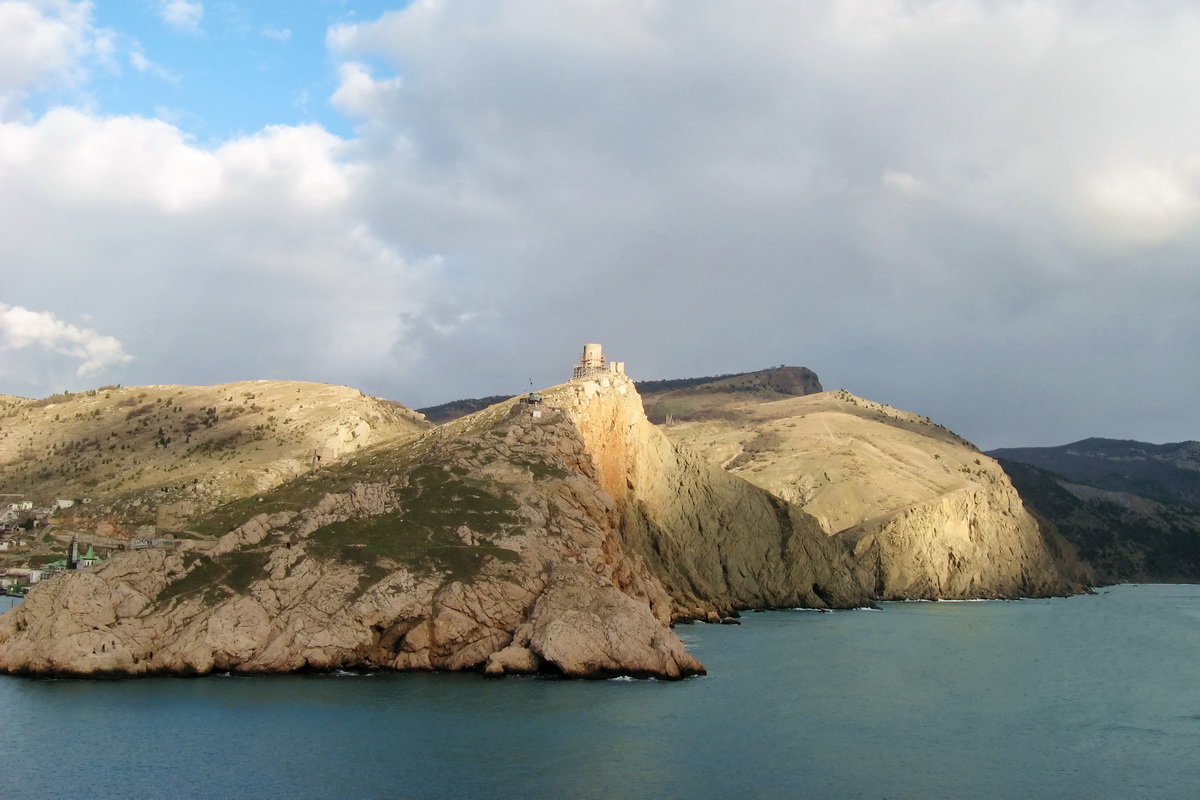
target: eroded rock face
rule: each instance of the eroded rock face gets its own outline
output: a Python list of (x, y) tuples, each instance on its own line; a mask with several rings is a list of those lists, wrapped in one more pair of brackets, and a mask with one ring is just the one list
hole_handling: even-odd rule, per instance
[(623, 674), (677, 678), (705, 672), (700, 662), (686, 652), (678, 637), (653, 616), (647, 604), (634, 599), (581, 565), (563, 564), (554, 568), (545, 591), (540, 595), (527, 619), (516, 631), (510, 646), (496, 653), (486, 664), (486, 672), (530, 672), (535, 664), (552, 666), (559, 672), (572, 677), (604, 677)]
[(548, 401), (561, 406), (575, 421), (599, 472), (598, 481), (620, 506), (624, 544), (641, 556), (672, 594), (676, 617), (705, 618), (711, 613), (723, 616), (740, 607), (854, 607), (870, 602), (871, 566), (855, 558), (851, 547), (827, 537), (812, 517), (761, 488), (712, 465), (694, 451), (676, 445), (646, 419), (639, 402), (629, 402), (634, 387), (619, 375), (596, 382), (579, 382), (549, 396)]
[(1006, 598), (1070, 593), (1083, 590), (1092, 579), (1087, 568), (1079, 562), (1070, 545), (1051, 531), (1040, 529), (998, 464), (957, 436), (925, 418), (839, 391), (729, 409), (727, 417), (681, 424), (669, 429), (672, 438), (694, 448), (708, 459), (809, 512), (830, 537), (852, 545), (856, 563), (870, 574), (864, 578), (868, 593), (879, 599)]
[(632, 674), (679, 678), (704, 670), (669, 628), (673, 602), (660, 580), (621, 542), (619, 505), (599, 485), (596, 465), (577, 427), (564, 411), (512, 403), (431, 434), (418, 444), (377, 454), (378, 463), (353, 474), (370, 476), (336, 491), (317, 493), (298, 485), (277, 500), (267, 494), (262, 509), (204, 553), (134, 552), (83, 572), (65, 574), (33, 592), (25, 603), (0, 619), (0, 669), (33, 674), (203, 674), (211, 671), (276, 672), (308, 668), (483, 669), (487, 664), (493, 673), (551, 671), (579, 677)]
[(742, 607), (848, 607), (868, 603), (872, 596), (995, 596), (1055, 589), (1053, 570), (1034, 545), (1037, 534), (1014, 509), (1005, 535), (983, 534), (972, 520), (992, 519), (1012, 497), (965, 493), (831, 535), (805, 510), (674, 443), (646, 420), (631, 381), (617, 374), (554, 387), (538, 405), (509, 401), (406, 441), (358, 453), (352, 463), (311, 473), (263, 496), (255, 511), (207, 552), (133, 552), (81, 572), (65, 574), (32, 591), (25, 603), (0, 617), (0, 670), (29, 674), (201, 674), (217, 670), (253, 673), (342, 668), (481, 670), (496, 675), (549, 671), (582, 678), (624, 674), (679, 678), (704, 672), (669, 626), (677, 618), (719, 619)]

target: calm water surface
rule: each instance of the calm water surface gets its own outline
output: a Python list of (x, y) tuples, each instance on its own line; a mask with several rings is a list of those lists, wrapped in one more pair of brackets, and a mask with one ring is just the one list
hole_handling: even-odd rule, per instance
[(746, 614), (741, 627), (693, 625), (677, 629), (711, 675), (678, 683), (627, 680), (578, 682), (531, 678), (485, 680), (474, 675), (306, 676), (109, 681), (0, 679), (0, 797), (575, 798), (654, 797), (957, 798), (1196, 798), (1200, 788), (1200, 586), (1121, 586), (1091, 596), (1018, 602), (885, 604), (884, 610), (824, 614), (798, 611)]

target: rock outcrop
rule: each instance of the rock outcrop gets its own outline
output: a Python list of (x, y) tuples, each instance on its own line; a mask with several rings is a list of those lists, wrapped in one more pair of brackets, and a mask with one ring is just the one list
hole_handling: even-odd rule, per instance
[[(632, 382), (616, 373), (553, 387), (536, 404), (514, 399), (413, 437), (362, 450), (350, 459), (292, 480), (246, 504), (219, 509), (202, 522), (229, 530), (212, 549), (129, 553), (83, 571), (65, 574), (32, 591), (25, 603), (0, 618), (0, 671), (67, 675), (293, 671), (301, 669), (365, 668), (477, 670), (494, 675), (545, 671), (583, 678), (625, 674), (679, 678), (704, 671), (669, 627), (673, 618), (721, 619), (737, 609), (786, 606), (849, 607), (869, 603), (873, 596), (1006, 596), (1070, 590), (1012, 494), (970, 490), (833, 531), (783, 493), (753, 484), (668, 437), (647, 421)], [(998, 514), (1012, 519), (1002, 536), (993, 523)]]
[(245, 519), (207, 551), (128, 553), (85, 571), (64, 574), (33, 591), (25, 603), (0, 619), (0, 670), (33, 674), (201, 674), (220, 669), (252, 673), (316, 668), (483, 669), (498, 673), (546, 670), (579, 677), (631, 674), (678, 678), (704, 671), (671, 630), (672, 599), (642, 559), (622, 544), (620, 506), (603, 487), (594, 455), (572, 416), (548, 402), (544, 407), (510, 402), (405, 442), (361, 452), (345, 464), (315, 472), (264, 495)]
[(621, 377), (604, 377), (598, 382), (573, 382), (547, 402), (559, 403), (576, 423), (595, 462), (601, 486), (616, 502), (622, 515), (624, 543), (649, 563), (673, 595), (678, 616), (705, 618), (713, 611), (721, 617), (738, 608), (799, 606), (844, 608), (868, 603), (871, 575), (845, 544), (829, 539), (810, 515), (765, 490), (721, 469), (690, 449), (678, 447), (646, 419), (630, 383)]
[(738, 405), (727, 403), (717, 415), (710, 409), (703, 419), (682, 422), (666, 429), (671, 438), (704, 454), (707, 459), (811, 513), (828, 535), (851, 546), (858, 565), (874, 574), (865, 582), (870, 594), (877, 599), (1007, 598), (1060, 594), (1083, 590), (1093, 577), (1076, 556), (1073, 547), (1051, 530), (1043, 529), (1027, 510), (1001, 467), (960, 437), (920, 416), (838, 391), (762, 403)]

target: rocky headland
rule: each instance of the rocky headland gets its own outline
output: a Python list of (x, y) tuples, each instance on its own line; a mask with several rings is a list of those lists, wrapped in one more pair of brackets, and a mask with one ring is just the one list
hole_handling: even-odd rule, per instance
[[(910, 424), (887, 426), (915, 437), (883, 446), (909, 455), (868, 474), (845, 440), (825, 456), (828, 475), (809, 469), (790, 482), (768, 480), (696, 437), (669, 436), (648, 421), (633, 382), (616, 372), (590, 375), (543, 392), (538, 403), (517, 397), (438, 427), (389, 439), (300, 474), (246, 500), (223, 505), (189, 524), (227, 532), (212, 546), (124, 553), (88, 570), (68, 572), (35, 589), (24, 603), (0, 617), (0, 670), (19, 674), (100, 675), (251, 673), (343, 668), (479, 670), (492, 675), (543, 671), (584, 678), (623, 674), (677, 678), (704, 672), (670, 627), (687, 618), (719, 621), (742, 609), (796, 606), (845, 609), (889, 597), (1005, 597), (1067, 593), (1084, 588), (1071, 554), (1043, 535), (997, 467), (954, 436)], [(922, 481), (910, 450), (935, 446), (970, 452), (943, 466), (941, 451), (921, 455), (951, 477)], [(870, 488), (902, 462), (909, 470), (888, 501)], [(760, 435), (781, 418), (746, 422), (749, 441)], [(834, 410), (858, 402), (826, 393), (814, 396)], [(805, 415), (788, 412), (796, 429)]]

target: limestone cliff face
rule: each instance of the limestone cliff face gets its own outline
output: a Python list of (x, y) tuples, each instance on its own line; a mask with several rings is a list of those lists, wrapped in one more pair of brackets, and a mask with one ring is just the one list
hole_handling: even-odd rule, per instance
[(599, 483), (621, 509), (623, 542), (643, 558), (674, 597), (676, 616), (702, 618), (748, 607), (850, 607), (867, 603), (873, 574), (868, 563), (856, 558), (846, 543), (826, 537), (815, 520), (797, 507), (708, 462), (691, 449), (678, 447), (646, 419), (632, 383), (619, 374), (570, 384), (547, 394), (547, 402), (564, 409), (575, 423), (596, 466)]
[(1034, 519), (1025, 511), (1011, 486), (993, 489), (965, 488), (856, 525), (838, 534), (836, 538), (848, 540), (875, 562), (877, 578), (872, 593), (880, 599), (1012, 598), (1073, 592), (1081, 588), (1062, 572)]
[(428, 433), (418, 441), (359, 453), (352, 462), (311, 475), (264, 496), (257, 513), (220, 539), (210, 551), (129, 553), (86, 571), (65, 574), (32, 591), (25, 603), (0, 618), (0, 670), (33, 674), (125, 674), (289, 671), (306, 668), (484, 669), (491, 674), (545, 670), (583, 677), (625, 673), (676, 678), (704, 671), (669, 628), (672, 599), (644, 561), (621, 543), (619, 506), (600, 486), (600, 475), (578, 429), (563, 411), (511, 402)]
[(582, 677), (629, 674), (678, 678), (704, 671), (669, 627), (672, 618), (717, 618), (739, 608), (788, 606), (845, 607), (867, 603), (871, 597), (994, 597), (1068, 590), (1019, 501), (995, 481), (965, 480), (956, 492), (946, 492), (830, 532), (798, 504), (725, 470), (686, 445), (675, 443), (647, 421), (631, 381), (612, 374), (548, 389), (540, 405), (511, 400), (422, 434), (360, 451), (343, 462), (284, 483), (251, 505), (234, 504), (209, 515), (205, 523), (229, 531), (209, 550), (130, 552), (96, 567), (60, 576), (32, 591), (26, 602), (0, 617), (0, 670), (28, 674), (203, 674), (211, 671), (274, 672), (313, 668), (476, 669), (493, 675), (547, 670)]
[(1054, 533), (1041, 530), (997, 463), (960, 438), (922, 417), (839, 391), (727, 409), (722, 418), (680, 424), (666, 429), (673, 439), (704, 454), (707, 459), (797, 505), (812, 515), (829, 535), (852, 546), (859, 564), (875, 575), (865, 583), (870, 594), (879, 599), (993, 598), (1060, 594), (1083, 590), (1091, 578), (1068, 544)]

